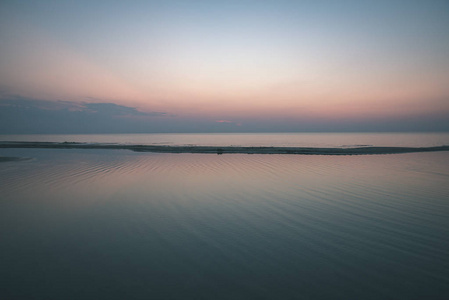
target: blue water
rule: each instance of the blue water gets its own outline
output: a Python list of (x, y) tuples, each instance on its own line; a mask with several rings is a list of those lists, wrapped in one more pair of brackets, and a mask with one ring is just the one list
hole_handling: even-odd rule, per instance
[(30, 161), (0, 162), (0, 299), (447, 299), (449, 291), (449, 152), (356, 156), (237, 155), (137, 153), (121, 150), (0, 149), (0, 156), (31, 157)]

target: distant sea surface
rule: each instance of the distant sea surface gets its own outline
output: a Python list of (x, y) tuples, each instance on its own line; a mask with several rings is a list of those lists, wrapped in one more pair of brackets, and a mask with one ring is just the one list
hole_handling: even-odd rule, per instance
[(297, 147), (344, 147), (379, 146), (425, 147), (449, 145), (449, 132), (443, 133), (243, 133), (237, 134), (233, 133), (195, 134), (97, 134), (79, 135), (75, 134), (71, 135), (0, 135), (0, 141), (58, 142), (110, 143), (123, 144), (160, 145), (183, 146), (189, 145), (206, 146), (274, 146)]
[[(122, 150), (61, 149), (0, 149), (0, 156), (28, 157), (28, 160), (0, 162), (0, 299), (340, 299), (448, 299), (449, 289), (449, 152), (348, 156), (301, 155), (191, 154), (143, 153)], [(384, 146), (436, 146), (449, 144), (448, 134), (365, 134), (263, 134), (121, 135), (1, 136), (0, 140), (56, 141), (185, 145), (254, 145), (338, 147), (363, 145)]]

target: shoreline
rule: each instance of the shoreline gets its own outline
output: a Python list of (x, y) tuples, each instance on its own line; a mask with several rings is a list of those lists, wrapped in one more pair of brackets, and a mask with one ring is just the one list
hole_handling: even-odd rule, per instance
[(366, 147), (340, 148), (299, 147), (272, 147), (226, 146), (221, 147), (213, 146), (177, 146), (155, 145), (122, 144), (84, 143), (66, 142), (62, 143), (52, 142), (0, 142), (0, 148), (20, 148), (43, 149), (88, 149), (121, 150), (130, 150), (136, 152), (176, 153), (227, 154), (284, 154), (307, 155), (363, 155), (386, 154), (394, 154), (424, 152), (449, 151), (449, 146), (421, 147), (376, 147), (372, 146)]

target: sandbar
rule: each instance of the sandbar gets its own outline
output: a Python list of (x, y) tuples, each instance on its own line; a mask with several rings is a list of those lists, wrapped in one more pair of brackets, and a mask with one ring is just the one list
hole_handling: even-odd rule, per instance
[(32, 158), (24, 157), (10, 157), (0, 156), (0, 163), (3, 162), (21, 161), (29, 160)]
[(62, 143), (52, 142), (0, 142), (0, 148), (29, 148), (52, 149), (112, 149), (129, 150), (137, 152), (179, 153), (199, 153), (222, 154), (285, 154), (308, 155), (356, 155), (393, 154), (423, 152), (449, 151), (449, 145), (430, 147), (376, 147), (372, 146), (362, 147), (332, 148), (306, 147), (260, 147), (238, 146), (181, 146), (159, 145), (118, 144), (98, 143), (84, 143), (66, 142)]

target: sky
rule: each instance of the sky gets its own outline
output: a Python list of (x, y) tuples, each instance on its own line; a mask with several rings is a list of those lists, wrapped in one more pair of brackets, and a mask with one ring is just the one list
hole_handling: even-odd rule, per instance
[(449, 131), (449, 0), (308, 1), (265, 0), (213, 1), (148, 1), (18, 1), (1, 0), (0, 5), (0, 133), (76, 133), (195, 132), (358, 131)]

